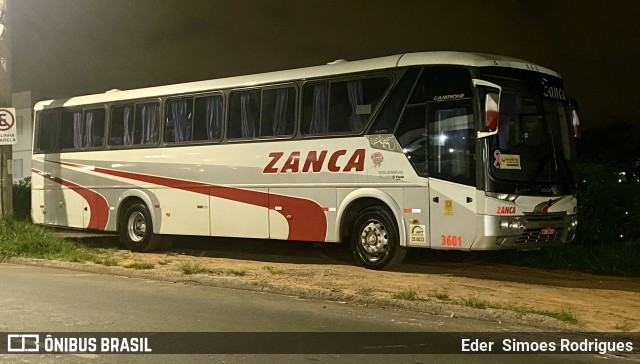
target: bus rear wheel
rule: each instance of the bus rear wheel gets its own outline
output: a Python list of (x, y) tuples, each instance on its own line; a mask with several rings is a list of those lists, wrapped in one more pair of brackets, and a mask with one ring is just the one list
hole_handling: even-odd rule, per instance
[(392, 214), (386, 209), (377, 206), (367, 208), (360, 213), (353, 226), (351, 237), (351, 249), (354, 257), (357, 263), (365, 268), (378, 270), (391, 267), (401, 263), (406, 253), (406, 248), (401, 246), (397, 224)]
[(162, 241), (159, 236), (153, 234), (153, 227), (151, 217), (147, 206), (143, 203), (134, 203), (126, 208), (122, 218), (119, 231), (120, 236), (120, 240), (129, 250), (137, 252), (147, 252), (157, 249)]

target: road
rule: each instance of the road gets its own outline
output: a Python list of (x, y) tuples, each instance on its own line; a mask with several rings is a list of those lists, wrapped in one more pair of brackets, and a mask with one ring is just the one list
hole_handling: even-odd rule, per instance
[[(389, 309), (359, 306), (325, 301), (303, 300), (299, 298), (244, 291), (96, 274), (69, 270), (0, 263), (0, 332), (70, 332), (103, 332), (107, 331), (162, 332), (423, 332), (459, 332), (482, 331), (526, 331), (530, 328), (468, 319), (442, 317)], [(299, 362), (303, 361), (384, 363), (389, 362), (425, 363), (430, 361), (430, 355), (349, 355), (327, 354), (270, 355), (220, 354), (167, 355), (25, 354), (0, 355), (0, 361), (12, 363), (85, 363), (230, 362)], [(603, 362), (604, 358), (594, 355), (555, 355), (545, 355), (545, 361), (556, 363), (590, 363)], [(463, 358), (481, 363), (513, 362), (514, 355), (471, 355)], [(437, 355), (437, 362), (459, 362), (461, 355)], [(527, 354), (519, 354), (517, 360), (527, 362), (536, 362), (543, 358)], [(628, 360), (607, 355), (607, 362)]]

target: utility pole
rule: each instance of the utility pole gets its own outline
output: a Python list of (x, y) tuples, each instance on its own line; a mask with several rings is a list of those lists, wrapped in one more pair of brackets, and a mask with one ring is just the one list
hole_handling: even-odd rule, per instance
[[(11, 66), (11, 52), (10, 33), (8, 29), (7, 2), (10, 0), (0, 0), (0, 107), (10, 107), (12, 104), (12, 89)], [(13, 212), (13, 197), (12, 164), (12, 145), (0, 145), (0, 217)]]

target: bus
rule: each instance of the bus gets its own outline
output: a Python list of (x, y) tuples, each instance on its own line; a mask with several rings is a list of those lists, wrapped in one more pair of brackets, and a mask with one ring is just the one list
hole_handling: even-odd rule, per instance
[(170, 235), (187, 235), (348, 243), (357, 264), (373, 270), (400, 264), (408, 248), (472, 251), (511, 249), (527, 250), (569, 243), (575, 237), (577, 208), (574, 157), (580, 123), (558, 73), (542, 66), (510, 57), (464, 52), (420, 52), (355, 61), (341, 60), (314, 67), (98, 94), (38, 102), (34, 108), (34, 132), (32, 170), (32, 219), (37, 224), (119, 233), (121, 242), (134, 252), (167, 248)]

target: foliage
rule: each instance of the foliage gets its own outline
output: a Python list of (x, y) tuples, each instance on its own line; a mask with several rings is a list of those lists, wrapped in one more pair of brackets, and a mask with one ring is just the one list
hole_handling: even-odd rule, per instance
[(30, 219), (31, 199), (31, 179), (32, 178), (28, 177), (23, 179), (18, 182), (13, 184), (13, 213), (15, 218), (22, 219)]
[(640, 189), (640, 183), (621, 183), (620, 173), (610, 167), (594, 164), (582, 164), (579, 169), (579, 186), (578, 190), (579, 216), (578, 234), (576, 241), (579, 245), (588, 246), (603, 245), (611, 245), (617, 242), (634, 241), (640, 241)]
[(9, 216), (0, 220), (0, 260), (5, 260), (11, 257), (27, 257), (45, 259), (55, 259), (75, 262), (94, 261), (103, 252), (100, 250), (87, 248), (57, 237), (53, 235), (52, 231), (48, 228), (30, 223), (30, 222), (13, 218)]
[(202, 265), (198, 263), (197, 263), (185, 262), (187, 263), (183, 263), (179, 266), (184, 275), (189, 275), (203, 273), (208, 273), (208, 270)]
[(129, 268), (139, 270), (143, 270), (152, 269), (156, 266), (152, 263), (146, 262), (135, 262), (124, 266), (125, 268)]
[(562, 321), (575, 324), (579, 321), (576, 316), (569, 310), (564, 308), (558, 311), (542, 310), (529, 307), (510, 304), (504, 304), (496, 303), (480, 299), (477, 297), (471, 297), (467, 298), (461, 298), (459, 304), (469, 307), (479, 309), (485, 309), (489, 308), (496, 309), (508, 310), (521, 313), (528, 313), (552, 317)]
[(417, 292), (411, 288), (410, 287), (407, 291), (403, 291), (397, 292), (392, 295), (392, 298), (400, 300), (418, 300), (419, 298)]

